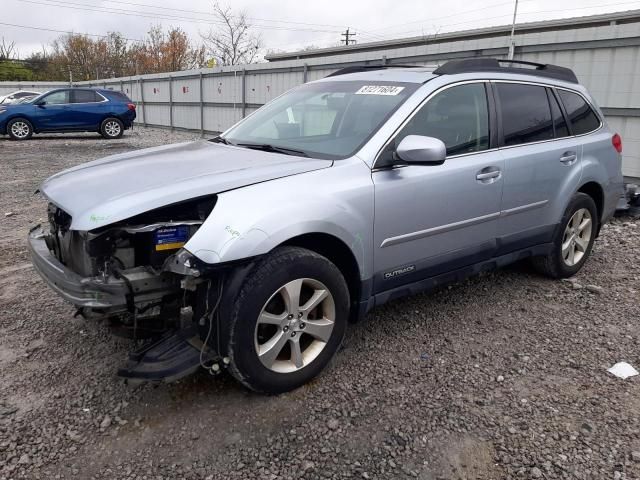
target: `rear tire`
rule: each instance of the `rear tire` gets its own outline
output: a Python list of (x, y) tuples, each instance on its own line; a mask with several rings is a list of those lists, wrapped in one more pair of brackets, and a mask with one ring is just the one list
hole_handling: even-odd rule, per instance
[(116, 139), (121, 138), (124, 132), (124, 127), (123, 122), (116, 118), (111, 117), (104, 120), (101, 125), (100, 132), (103, 137), (107, 139)]
[(296, 247), (283, 247), (275, 250), (261, 261), (248, 276), (241, 288), (232, 310), (228, 348), (230, 361), (229, 370), (234, 377), (249, 389), (265, 393), (279, 393), (292, 390), (306, 383), (319, 374), (330, 361), (341, 345), (345, 333), (349, 315), (349, 293), (345, 280), (338, 268), (326, 258), (312, 251)]
[(31, 138), (33, 134), (33, 127), (31, 123), (27, 120), (23, 118), (16, 118), (9, 121), (7, 125), (7, 132), (11, 139), (16, 141), (27, 140)]
[(546, 256), (533, 258), (532, 263), (535, 269), (544, 275), (555, 279), (572, 277), (580, 270), (590, 255), (599, 225), (597, 210), (594, 200), (588, 195), (583, 193), (576, 193), (572, 199), (563, 216), (553, 242), (552, 252)]

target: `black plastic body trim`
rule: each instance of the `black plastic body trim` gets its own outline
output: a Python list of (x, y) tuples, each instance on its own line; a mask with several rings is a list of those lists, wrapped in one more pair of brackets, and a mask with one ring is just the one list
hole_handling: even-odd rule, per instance
[(463, 280), (468, 277), (480, 273), (494, 270), (505, 266), (520, 260), (534, 256), (546, 255), (552, 251), (553, 245), (551, 242), (520, 250), (504, 255), (496, 257), (431, 277), (384, 291), (375, 295), (374, 306), (379, 306), (390, 301), (406, 296), (412, 295), (434, 289), (441, 286)]
[(496, 101), (496, 94), (494, 85), (489, 81), (484, 82), (487, 104), (489, 112), (489, 150), (494, 149), (499, 147), (500, 135), (500, 125), (498, 111), (498, 107)]
[(517, 251), (538, 245), (552, 242), (558, 225), (554, 224), (532, 228), (506, 236), (500, 237), (497, 242), (497, 247), (493, 257), (499, 257)]
[(375, 275), (374, 280), (374, 294), (378, 294), (382, 292), (443, 274), (458, 269), (479, 263), (491, 258), (496, 250), (497, 242), (493, 240), (462, 249), (448, 252), (444, 254), (433, 257), (424, 258), (407, 265), (402, 265), (395, 268), (411, 267), (415, 268), (410, 273), (392, 278), (385, 278), (385, 272), (380, 272)]
[(398, 269), (409, 266), (415, 267), (408, 274), (386, 279), (383, 271), (362, 283), (362, 295), (358, 305), (357, 320), (363, 319), (368, 311), (387, 302), (401, 297), (426, 291), (461, 280), (479, 273), (496, 269), (526, 258), (550, 254), (554, 246), (553, 240), (558, 232), (560, 224), (553, 224), (529, 229), (459, 250), (420, 260), (412, 264), (398, 267)]

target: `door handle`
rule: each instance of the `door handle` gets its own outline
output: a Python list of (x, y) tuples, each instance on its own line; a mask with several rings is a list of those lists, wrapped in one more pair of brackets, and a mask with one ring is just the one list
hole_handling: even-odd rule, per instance
[(501, 171), (495, 167), (486, 167), (476, 174), (476, 180), (482, 183), (492, 183), (498, 179), (501, 175)]
[(575, 152), (572, 152), (568, 151), (570, 152), (565, 152), (560, 158), (560, 162), (566, 165), (572, 165), (577, 160), (577, 156)]

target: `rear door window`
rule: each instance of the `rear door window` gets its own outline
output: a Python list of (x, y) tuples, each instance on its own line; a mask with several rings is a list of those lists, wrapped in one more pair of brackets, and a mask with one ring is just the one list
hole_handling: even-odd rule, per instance
[(581, 135), (596, 130), (600, 125), (600, 121), (595, 113), (581, 95), (564, 90), (558, 90), (559, 95), (564, 106), (571, 125), (573, 135)]
[(93, 91), (87, 90), (73, 90), (72, 93), (72, 103), (93, 103), (98, 102), (102, 99)]
[(509, 146), (547, 140), (554, 138), (554, 131), (550, 107), (545, 87), (533, 85), (502, 83), (496, 84), (501, 109), (504, 140), (504, 145)]

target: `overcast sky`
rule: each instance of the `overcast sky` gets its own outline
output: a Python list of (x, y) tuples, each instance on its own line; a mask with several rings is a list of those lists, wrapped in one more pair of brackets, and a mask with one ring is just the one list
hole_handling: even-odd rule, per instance
[[(245, 10), (260, 33), (266, 48), (284, 51), (296, 50), (309, 45), (331, 46), (340, 41), (340, 33), (348, 27), (357, 34), (355, 38), (359, 43), (376, 40), (460, 30), (511, 23), (514, 0), (456, 0), (440, 1), (418, 0), (323, 0), (319, 1), (301, 0), (234, 0), (227, 2), (237, 9)], [(0, 36), (17, 44), (20, 56), (24, 57), (55, 39), (60, 33), (5, 25), (11, 24), (63, 31), (101, 35), (111, 31), (119, 31), (131, 39), (141, 39), (151, 25), (178, 26), (187, 32), (195, 42), (199, 39), (199, 34), (215, 26), (207, 12), (211, 12), (212, 0), (107, 0), (0, 0)], [(618, 0), (608, 1), (586, 0), (519, 0), (518, 23), (531, 21), (587, 15), (640, 8), (640, 1)]]

